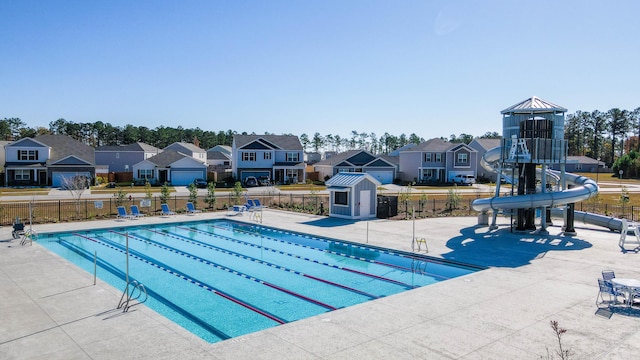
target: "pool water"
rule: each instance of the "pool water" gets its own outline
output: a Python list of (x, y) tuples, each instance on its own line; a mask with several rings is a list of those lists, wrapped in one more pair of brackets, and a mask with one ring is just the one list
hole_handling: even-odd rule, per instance
[(45, 234), (39, 235), (39, 243), (89, 272), (93, 272), (94, 254), (97, 254), (97, 276), (119, 290), (125, 288), (127, 243), (129, 278), (143, 284), (150, 295), (146, 305), (209, 342), (216, 342), (420, 287), (480, 270), (473, 266), (453, 263), (433, 258), (271, 228), (227, 220), (200, 221)]

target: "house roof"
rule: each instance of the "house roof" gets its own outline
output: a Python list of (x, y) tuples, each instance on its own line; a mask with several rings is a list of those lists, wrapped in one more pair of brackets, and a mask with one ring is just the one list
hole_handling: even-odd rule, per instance
[(589, 164), (593, 164), (604, 165), (604, 162), (600, 161), (597, 160), (587, 156), (567, 156), (567, 163), (572, 163)]
[(179, 147), (192, 152), (193, 153), (201, 153), (206, 152), (205, 150), (193, 144), (184, 142), (175, 142), (164, 148), (167, 149), (174, 149), (177, 147)]
[(535, 96), (524, 100), (506, 109), (501, 111), (501, 114), (514, 113), (538, 113), (561, 112), (566, 112), (567, 109), (553, 103), (546, 101)]
[(214, 153), (219, 152), (225, 154), (229, 157), (231, 157), (232, 153), (232, 149), (230, 146), (224, 145), (217, 145), (207, 150), (207, 153)]
[(372, 176), (366, 173), (338, 173), (325, 182), (326, 187), (352, 187), (356, 185), (362, 181), (366, 179), (378, 185), (382, 185), (379, 181)]
[(378, 155), (378, 158), (382, 159), (396, 166), (399, 166), (399, 158), (398, 156), (384, 155)]
[(207, 159), (210, 160), (230, 160), (230, 156), (227, 154), (220, 151), (208, 151), (207, 154)]
[(388, 155), (394, 157), (398, 157), (400, 153), (400, 152), (408, 150), (413, 148), (418, 144), (413, 143), (409, 143), (401, 147), (390, 152), (389, 153)]
[(433, 152), (446, 152), (451, 148), (457, 145), (457, 143), (451, 143), (443, 140), (439, 138), (433, 138), (417, 145), (409, 150), (407, 152), (426, 152), (424, 151)]
[(55, 163), (69, 156), (74, 156), (91, 164), (95, 164), (95, 149), (66, 135), (52, 134), (46, 134), (35, 137), (34, 140), (47, 145), (51, 148), (50, 157), (47, 163)]
[(303, 148), (298, 137), (293, 135), (234, 135), (234, 140), (236, 148), (241, 148), (255, 141), (258, 141), (262, 144), (271, 149), (294, 150), (303, 150)]
[(501, 145), (501, 139), (478, 138), (477, 138), (473, 138), (472, 144), (474, 142), (479, 145), (482, 149), (487, 150), (488, 150), (492, 149)]
[(146, 160), (160, 167), (168, 167), (173, 163), (177, 161), (186, 157), (191, 157), (171, 149), (168, 149), (154, 156), (147, 159)]
[(348, 160), (351, 158), (358, 154), (363, 153), (369, 154), (373, 159), (375, 156), (369, 153), (364, 150), (349, 150), (344, 152), (336, 154), (327, 159), (321, 161), (316, 163), (315, 165), (325, 165), (336, 166), (344, 161), (348, 161), (352, 165), (356, 165)]
[(101, 146), (96, 148), (96, 151), (112, 151), (133, 152), (156, 152), (160, 151), (160, 149), (148, 144), (141, 142), (137, 142), (132, 144), (120, 145), (107, 145)]

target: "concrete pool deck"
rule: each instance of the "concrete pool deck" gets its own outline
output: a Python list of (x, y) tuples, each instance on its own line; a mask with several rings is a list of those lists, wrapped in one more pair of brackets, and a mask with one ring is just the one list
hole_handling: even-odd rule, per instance
[[(490, 267), (484, 271), (217, 343), (209, 344), (142, 305), (125, 314), (115, 310), (122, 292), (99, 280), (93, 286), (93, 276), (35, 243), (31, 246), (20, 246), (20, 240), (11, 240), (11, 227), (0, 227), (0, 359), (107, 359), (120, 358), (159, 359), (391, 359), (538, 359), (549, 354), (556, 358), (557, 340), (549, 324), (554, 320), (567, 330), (562, 339), (563, 347), (571, 350), (574, 359), (616, 359), (635, 358), (640, 352), (640, 309), (620, 307), (598, 310), (595, 303), (598, 292), (597, 280), (604, 269), (613, 269), (620, 278), (640, 278), (640, 254), (621, 251), (618, 245), (619, 234), (594, 226), (576, 223), (577, 237), (561, 236), (560, 219), (549, 229), (550, 235), (511, 234), (507, 218), (499, 218), (500, 229), (493, 231), (476, 225), (476, 217), (434, 218), (415, 221), (415, 236), (427, 238), (430, 256)], [(407, 251), (411, 251), (414, 222), (385, 220), (351, 221), (271, 210), (264, 210), (263, 225)], [(121, 221), (114, 220), (74, 223), (35, 225), (37, 233), (226, 217), (226, 213), (203, 214), (194, 216), (182, 215)], [(249, 216), (235, 216), (233, 220), (250, 221)]]

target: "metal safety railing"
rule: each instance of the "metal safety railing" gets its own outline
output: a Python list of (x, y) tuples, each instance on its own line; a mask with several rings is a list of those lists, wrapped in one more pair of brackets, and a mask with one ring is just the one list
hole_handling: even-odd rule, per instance
[(127, 312), (131, 307), (144, 303), (148, 298), (148, 294), (146, 289), (144, 285), (135, 280), (134, 280), (127, 283), (124, 290), (119, 303), (116, 309), (123, 309), (123, 312)]

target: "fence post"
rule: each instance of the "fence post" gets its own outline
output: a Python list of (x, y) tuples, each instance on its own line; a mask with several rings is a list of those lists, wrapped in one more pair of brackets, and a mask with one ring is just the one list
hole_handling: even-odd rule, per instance
[(61, 222), (61, 200), (59, 200), (58, 205), (58, 222)]

